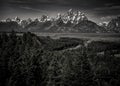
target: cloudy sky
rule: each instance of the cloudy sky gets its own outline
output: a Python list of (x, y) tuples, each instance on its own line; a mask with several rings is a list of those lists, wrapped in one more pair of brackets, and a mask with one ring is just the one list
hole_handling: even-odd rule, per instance
[(105, 21), (109, 21), (110, 19), (115, 17), (119, 15), (120, 15), (120, 5), (119, 0), (2, 0), (0, 4), (0, 20), (2, 19), (6, 19), (7, 17), (14, 18), (16, 16), (18, 16), (23, 19), (26, 18), (34, 18), (39, 17), (44, 14), (54, 17), (56, 16), (58, 12), (63, 14), (64, 13), (71, 8), (74, 10), (80, 10), (80, 11), (85, 13), (89, 19), (98, 23), (101, 22)]

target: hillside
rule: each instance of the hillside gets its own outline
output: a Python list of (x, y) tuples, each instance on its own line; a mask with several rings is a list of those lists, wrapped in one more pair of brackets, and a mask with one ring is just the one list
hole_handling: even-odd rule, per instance
[(120, 60), (120, 42), (98, 41), (91, 41), (88, 39), (68, 38), (63, 37), (59, 39), (53, 39), (48, 36), (48, 37), (39, 36), (39, 37), (29, 32), (23, 34), (23, 35), (19, 36), (13, 31), (8, 35), (5, 33), (1, 33), (0, 36), (0, 86), (119, 86), (120, 84), (120, 64), (119, 66)]

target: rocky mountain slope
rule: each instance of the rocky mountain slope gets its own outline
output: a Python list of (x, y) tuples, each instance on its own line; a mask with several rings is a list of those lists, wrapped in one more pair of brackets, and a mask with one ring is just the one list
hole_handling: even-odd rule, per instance
[(119, 33), (120, 31), (120, 17), (118, 17), (116, 18), (111, 20), (108, 25), (107, 27), (110, 32), (114, 32)]

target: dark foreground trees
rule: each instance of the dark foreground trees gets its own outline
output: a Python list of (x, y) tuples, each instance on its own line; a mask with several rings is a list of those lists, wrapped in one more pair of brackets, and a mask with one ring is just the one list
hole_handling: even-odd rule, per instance
[[(94, 47), (98, 47), (97, 46), (96, 42), (94, 46), (94, 42), (91, 47), (91, 45), (89, 45), (89, 50), (88, 48), (83, 46), (72, 50), (71, 48), (72, 48), (78, 45), (83, 45), (83, 41), (79, 39), (74, 39), (66, 38), (54, 40), (48, 37), (38, 37), (35, 35), (29, 32), (28, 33), (24, 33), (23, 36), (19, 36), (13, 31), (12, 33), (8, 34), (4, 33), (0, 34), (0, 86), (120, 86), (120, 58), (116, 57), (115, 56), (110, 54), (112, 47), (111, 47), (109, 52), (108, 48), (102, 50), (104, 51), (101, 51), (106, 53), (98, 56), (96, 48), (92, 48)], [(99, 47), (104, 45), (100, 44), (99, 43)], [(104, 47), (108, 47), (105, 44)], [(119, 53), (119, 48), (118, 51)]]

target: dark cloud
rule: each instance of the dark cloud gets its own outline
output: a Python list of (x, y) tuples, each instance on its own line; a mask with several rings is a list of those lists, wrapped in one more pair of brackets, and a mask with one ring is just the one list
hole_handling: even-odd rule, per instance
[(102, 7), (94, 8), (94, 11), (97, 12), (98, 15), (109, 15), (107, 14), (111, 15), (115, 15), (120, 14), (120, 5), (113, 5), (115, 6), (110, 6)]
[(112, 1), (108, 0), (103, 0), (105, 1), (101, 0), (97, 1), (99, 0), (6, 0), (2, 2), (8, 3), (14, 5), (26, 5), (33, 6), (40, 5), (38, 6), (43, 5), (58, 5), (71, 6), (88, 8), (89, 7), (96, 7), (101, 6), (114, 4), (118, 4), (119, 0), (110, 0)]

